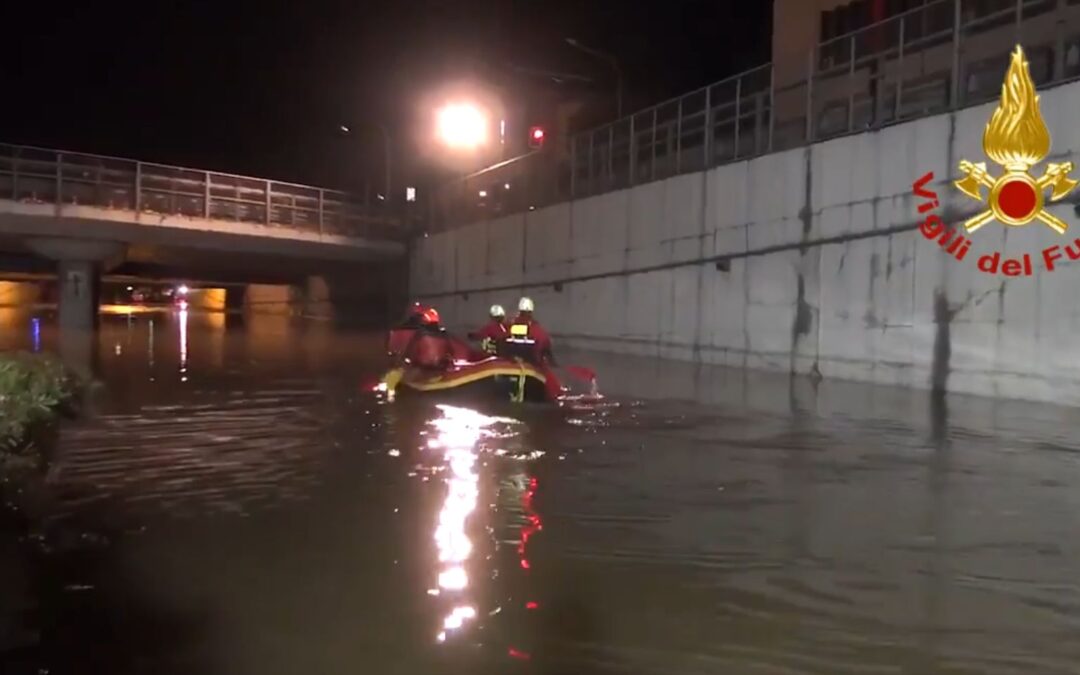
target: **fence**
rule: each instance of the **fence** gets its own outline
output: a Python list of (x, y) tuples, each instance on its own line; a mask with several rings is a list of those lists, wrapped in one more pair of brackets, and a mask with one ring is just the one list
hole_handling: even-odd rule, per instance
[(73, 152), (0, 144), (0, 199), (28, 202), (91, 206), (137, 212), (258, 224), (330, 234), (392, 239), (406, 236), (405, 227), (378, 206), (359, 202), (345, 192), (282, 182)]
[(996, 99), (1013, 45), (1023, 44), (1037, 86), (1066, 81), (1080, 76), (1080, 0), (937, 0), (859, 30), (816, 45), (803, 63), (766, 64), (597, 128), (573, 135), (562, 145), (528, 156), (520, 162), (446, 185), (435, 198), (432, 229), (442, 229), (500, 215), (606, 192), (840, 136)]

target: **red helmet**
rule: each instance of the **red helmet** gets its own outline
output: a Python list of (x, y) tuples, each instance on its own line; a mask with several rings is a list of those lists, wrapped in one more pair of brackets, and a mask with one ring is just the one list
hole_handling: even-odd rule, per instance
[(424, 310), (421, 316), (423, 323), (429, 325), (438, 325), (440, 322), (440, 317), (437, 311), (433, 308), (429, 307)]

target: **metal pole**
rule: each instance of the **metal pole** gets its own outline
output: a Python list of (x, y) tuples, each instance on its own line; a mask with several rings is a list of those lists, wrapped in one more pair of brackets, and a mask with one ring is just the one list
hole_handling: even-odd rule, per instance
[[(900, 21), (899, 32), (898, 62), (897, 69), (897, 80), (895, 85), (896, 91), (894, 106), (895, 106), (893, 121), (897, 121), (901, 118), (903, 82), (905, 74), (904, 69), (905, 22), (905, 17), (902, 16)], [(954, 82), (955, 80), (955, 69), (954, 71)]]
[(628, 185), (634, 185), (636, 177), (636, 148), (635, 115), (631, 115), (629, 119), (629, 126), (630, 128), (628, 146)]
[(954, 24), (953, 33), (951, 77), (952, 81), (950, 91), (950, 108), (957, 108), (960, 104), (960, 81), (961, 75), (960, 52), (961, 28), (961, 0), (954, 0)]
[(319, 231), (321, 236), (324, 232), (324, 191), (321, 187), (318, 191), (317, 216)]
[(652, 135), (651, 150), (650, 173), (650, 180), (655, 180), (656, 172), (656, 155), (657, 133), (657, 108), (654, 106), (652, 117)]
[(711, 95), (712, 85), (706, 87), (705, 92), (704, 126), (703, 145), (703, 169), (707, 171), (710, 167), (711, 161), (713, 126), (712, 119), (712, 104)]
[(681, 152), (683, 104), (683, 99), (680, 98), (677, 105), (675, 139), (675, 176), (681, 172)]
[(854, 127), (855, 82), (854, 84), (855, 72), (855, 51), (856, 47), (855, 36), (853, 33), (849, 41), (849, 77), (848, 84), (849, 88), (848, 103), (848, 119), (847, 130), (850, 134)]
[(134, 209), (137, 213), (141, 212), (142, 167), (140, 162), (136, 162), (135, 169), (134, 199), (133, 201)]
[(56, 198), (57, 209), (62, 203), (62, 172), (63, 154), (58, 152), (56, 156), (55, 182)]
[(775, 120), (775, 66), (770, 63), (769, 107), (769, 123), (767, 148), (768, 152), (772, 152), (773, 148), (773, 143)]
[(813, 142), (813, 80), (815, 68), (816, 47), (812, 47), (809, 53), (808, 62), (808, 68), (807, 91), (805, 116), (806, 120), (805, 134), (807, 143)]
[(18, 197), (18, 191), (20, 156), (21, 152), (19, 148), (14, 148), (12, 154), (12, 201), (17, 201)]
[(735, 117), (733, 142), (734, 141), (732, 158), (737, 159), (739, 155), (740, 134), (741, 112), (741, 77), (736, 79), (735, 98), (735, 108), (734, 113)]
[(593, 160), (595, 152), (595, 131), (591, 131), (589, 134), (589, 160), (588, 164), (589, 182), (589, 194), (595, 194), (594, 183), (594, 179), (595, 173), (593, 165)]
[(607, 182), (608, 188), (613, 187), (615, 183), (613, 171), (613, 154), (614, 132), (614, 124), (610, 124), (608, 128), (609, 130), (607, 148), (607, 165), (606, 169), (607, 173)]
[(208, 221), (211, 216), (211, 174), (207, 171), (204, 178), (204, 216)]
[(570, 153), (571, 157), (570, 176), (570, 194), (571, 198), (575, 198), (577, 195), (577, 165), (578, 161), (577, 156), (577, 144), (578, 136), (576, 135), (571, 137), (570, 142)]
[(763, 105), (763, 96), (762, 92), (757, 92), (754, 96), (754, 135), (753, 152), (755, 156), (761, 153), (762, 129)]

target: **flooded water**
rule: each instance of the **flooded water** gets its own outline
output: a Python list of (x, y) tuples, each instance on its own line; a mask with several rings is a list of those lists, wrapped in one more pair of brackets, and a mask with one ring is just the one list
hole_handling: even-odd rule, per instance
[[(98, 353), (102, 386), (88, 418), (64, 425), (49, 471), (21, 513), (0, 519), (0, 672), (7, 673), (205, 674), (470, 673), (649, 674), (750, 673), (1080, 673), (1080, 452), (1075, 411), (977, 399), (937, 400), (920, 393), (827, 382), (821, 384), (628, 357), (564, 354), (562, 361), (595, 367), (605, 400), (558, 409), (502, 405), (380, 404), (361, 388), (381, 369), (381, 335), (336, 333), (327, 325), (266, 316), (247, 320), (185, 313), (106, 318)], [(0, 348), (49, 348), (51, 323), (24, 313), (2, 317)]]

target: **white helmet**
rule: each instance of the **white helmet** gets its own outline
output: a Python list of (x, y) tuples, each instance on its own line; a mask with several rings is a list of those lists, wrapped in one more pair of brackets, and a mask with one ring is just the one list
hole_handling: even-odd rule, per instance
[(518, 307), (518, 311), (523, 312), (527, 312), (531, 313), (534, 312), (534, 304), (531, 298), (527, 297), (523, 297), (519, 300)]
[(490, 317), (495, 318), (504, 318), (506, 314), (504, 309), (500, 304), (495, 304), (490, 307), (489, 312)]

